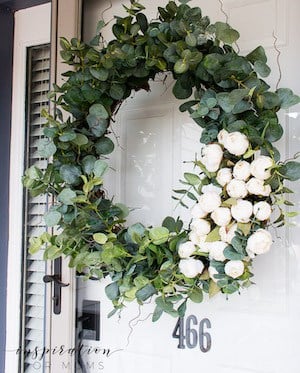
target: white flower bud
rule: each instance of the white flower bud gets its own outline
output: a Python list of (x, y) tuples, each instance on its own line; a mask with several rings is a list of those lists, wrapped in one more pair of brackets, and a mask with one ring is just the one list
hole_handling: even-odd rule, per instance
[(262, 202), (255, 203), (253, 209), (254, 214), (257, 219), (261, 221), (264, 221), (270, 218), (272, 211), (270, 204), (264, 201), (260, 201)]
[(223, 145), (224, 145), (225, 140), (229, 133), (224, 129), (222, 129), (218, 134), (217, 138), (219, 143)]
[(181, 259), (179, 263), (179, 269), (182, 274), (188, 278), (193, 278), (197, 276), (199, 274), (201, 274), (204, 268), (202, 261), (193, 258), (189, 258), (187, 259)]
[(210, 232), (211, 228), (210, 224), (207, 220), (203, 219), (195, 219), (191, 222), (190, 226), (192, 230), (193, 231), (198, 235), (206, 235)]
[(222, 186), (224, 186), (229, 183), (232, 178), (232, 173), (230, 168), (223, 168), (218, 171), (216, 179), (218, 183)]
[(271, 188), (270, 185), (264, 185), (264, 181), (256, 178), (254, 177), (252, 177), (246, 184), (247, 189), (249, 193), (254, 195), (269, 196), (271, 192)]
[(227, 184), (226, 189), (226, 190), (229, 196), (235, 198), (243, 198), (248, 194), (248, 190), (247, 189), (246, 184), (244, 181), (235, 179), (233, 179)]
[(246, 250), (251, 258), (252, 253), (257, 255), (265, 253), (269, 251), (272, 244), (272, 237), (270, 233), (264, 229), (259, 229), (249, 237), (247, 243)]
[(178, 248), (178, 254), (180, 258), (188, 258), (194, 253), (196, 249), (195, 244), (190, 241), (186, 241), (188, 242), (181, 243)]
[(228, 245), (227, 243), (220, 241), (216, 241), (211, 243), (209, 251), (209, 258), (218, 261), (224, 262), (226, 259), (224, 255), (224, 250)]
[(209, 213), (213, 211), (218, 207), (221, 205), (221, 199), (219, 194), (215, 192), (209, 192), (202, 194), (199, 198), (199, 203), (198, 203), (201, 209), (206, 212)]
[(219, 231), (219, 235), (220, 235), (222, 241), (229, 243), (231, 243), (231, 242), (235, 235), (235, 233), (237, 229), (237, 224), (233, 224), (228, 230), (228, 227), (221, 227)]
[(240, 260), (231, 260), (225, 264), (225, 268), (224, 269), (226, 274), (231, 277), (233, 278), (237, 278), (241, 276), (243, 274), (244, 270), (244, 263)]
[(222, 192), (222, 188), (219, 187), (212, 184), (207, 184), (209, 185), (204, 185), (201, 190), (202, 193), (213, 192), (218, 193), (216, 194), (221, 194)]
[(233, 175), (235, 179), (246, 181), (250, 176), (251, 175), (250, 168), (250, 163), (246, 162), (248, 161), (241, 160), (240, 161), (236, 163), (233, 169)]
[[(203, 244), (205, 242), (207, 235), (198, 235), (196, 232), (192, 231), (189, 234), (189, 240), (195, 245), (199, 246)], [(201, 251), (203, 251), (202, 249)]]
[(253, 212), (253, 207), (251, 202), (246, 200), (238, 199), (236, 205), (231, 206), (231, 213), (233, 218), (238, 222), (244, 223), (248, 223)]
[(243, 133), (235, 131), (237, 132), (232, 132), (225, 136), (223, 146), (232, 154), (238, 156), (243, 155), (247, 150), (249, 146), (249, 142), (247, 137), (243, 134)]
[(218, 207), (218, 208), (214, 210), (211, 214), (211, 217), (215, 224), (219, 226), (225, 226), (229, 224), (231, 220), (231, 216), (230, 209), (225, 207)]
[(216, 144), (209, 144), (205, 146), (204, 146), (202, 150), (202, 162), (206, 168), (209, 172), (215, 172), (218, 170), (223, 157), (223, 151), (220, 145)]
[(260, 156), (253, 161), (252, 162), (250, 167), (251, 171), (251, 174), (258, 179), (263, 180), (264, 180), (268, 179), (271, 175), (269, 168), (273, 166), (274, 162), (273, 162), (272, 158), (271, 158), (267, 156)]
[(199, 218), (203, 218), (207, 216), (208, 213), (202, 210), (199, 204), (197, 203), (191, 210), (191, 216), (195, 219)]

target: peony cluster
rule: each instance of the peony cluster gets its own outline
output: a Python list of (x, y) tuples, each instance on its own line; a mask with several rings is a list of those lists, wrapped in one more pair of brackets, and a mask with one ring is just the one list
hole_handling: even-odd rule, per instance
[[(180, 243), (178, 249), (178, 254), (180, 258), (179, 269), (182, 274), (189, 278), (194, 278), (207, 269), (210, 278), (217, 282), (217, 275), (222, 273), (232, 279), (239, 279), (244, 273), (251, 259), (270, 250), (272, 239), (271, 235), (265, 228), (272, 212), (270, 201), (271, 186), (266, 182), (271, 176), (271, 172), (274, 161), (269, 157), (264, 155), (243, 157), (249, 149), (249, 141), (246, 135), (240, 132), (228, 132), (222, 129), (218, 135), (218, 143), (209, 144), (203, 147), (201, 162), (211, 176), (207, 176), (199, 194), (198, 201), (191, 211), (191, 219), (188, 241)], [(237, 253), (242, 257), (237, 260), (227, 253), (235, 249), (232, 240), (242, 234), (245, 236), (243, 248)], [(220, 273), (213, 265), (218, 262), (223, 269)], [(210, 265), (204, 268), (208, 257)]]

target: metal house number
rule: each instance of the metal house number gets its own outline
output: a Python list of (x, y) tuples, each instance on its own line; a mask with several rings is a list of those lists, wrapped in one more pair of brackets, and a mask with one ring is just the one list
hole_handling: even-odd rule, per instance
[(198, 319), (195, 315), (191, 315), (186, 318), (180, 317), (177, 322), (173, 331), (172, 337), (178, 339), (179, 341), (177, 348), (179, 349), (183, 349), (187, 348), (192, 349), (199, 346), (200, 350), (204, 353), (208, 352), (211, 348), (211, 335), (205, 330), (211, 328), (211, 323), (209, 319), (205, 318), (198, 323)]

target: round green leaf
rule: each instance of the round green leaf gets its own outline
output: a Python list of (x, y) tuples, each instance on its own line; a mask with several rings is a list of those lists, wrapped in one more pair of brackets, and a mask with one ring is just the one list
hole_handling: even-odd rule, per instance
[(151, 228), (149, 231), (149, 236), (152, 241), (155, 245), (159, 245), (166, 242), (168, 240), (169, 236), (169, 231), (167, 228), (163, 227), (154, 227), (156, 228)]
[(99, 178), (103, 176), (103, 175), (106, 171), (108, 167), (108, 163), (102, 160), (97, 160), (94, 164), (94, 175)]
[(57, 211), (50, 210), (44, 215), (44, 219), (45, 223), (48, 227), (52, 227), (57, 225), (59, 222), (61, 218), (61, 213), (60, 213)]
[(98, 243), (102, 245), (106, 243), (108, 239), (108, 237), (103, 233), (96, 233), (94, 234), (93, 235), (93, 239)]
[(108, 119), (109, 115), (105, 107), (101, 104), (95, 104), (90, 107), (89, 112), (90, 114), (98, 118), (107, 119)]
[(45, 158), (49, 158), (54, 155), (57, 149), (53, 141), (50, 140), (46, 138), (42, 138), (44, 139), (40, 139), (38, 143), (38, 153), (40, 157)]
[(175, 73), (180, 74), (182, 74), (188, 71), (189, 67), (189, 66), (188, 62), (185, 61), (181, 59), (180, 59), (175, 63), (174, 68)]
[(97, 154), (101, 155), (102, 153), (103, 155), (110, 154), (114, 149), (114, 144), (110, 138), (106, 137), (102, 137), (100, 140), (99, 139), (95, 145), (95, 146)]
[(73, 165), (62, 165), (60, 169), (60, 175), (65, 182), (69, 184), (76, 184), (80, 181), (79, 176), (80, 178), (81, 172), (80, 167)]
[(87, 155), (89, 156), (84, 157), (82, 161), (82, 168), (84, 172), (85, 173), (89, 175), (94, 171), (94, 165), (96, 161), (96, 157), (91, 155)]
[(80, 146), (87, 145), (89, 140), (88, 140), (87, 136), (86, 136), (82, 134), (77, 134), (75, 139), (72, 142), (77, 145)]
[(76, 197), (76, 193), (72, 190), (69, 188), (64, 188), (59, 194), (57, 198), (58, 198), (58, 202), (59, 201), (66, 205), (73, 205), (74, 203), (73, 201)]

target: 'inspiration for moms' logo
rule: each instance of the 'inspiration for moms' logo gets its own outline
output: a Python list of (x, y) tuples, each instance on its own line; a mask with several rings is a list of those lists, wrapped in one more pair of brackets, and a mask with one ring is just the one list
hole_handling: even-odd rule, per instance
[[(43, 368), (51, 366), (50, 359), (46, 357), (57, 356), (61, 357), (60, 363), (62, 372), (65, 370), (70, 369), (71, 366), (70, 357), (74, 357), (78, 366), (82, 368), (85, 367), (85, 372), (94, 372), (104, 370), (104, 359), (108, 358), (117, 352), (123, 351), (120, 349), (113, 350), (109, 348), (105, 348), (98, 346), (91, 346), (80, 343), (75, 347), (68, 347), (64, 345), (56, 346), (52, 348), (36, 346), (30, 349), (26, 348), (24, 349), (20, 347), (16, 350), (16, 355), (23, 355), (27, 362), (34, 370), (38, 371)], [(66, 356), (66, 359), (62, 358)]]

